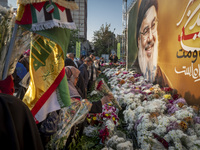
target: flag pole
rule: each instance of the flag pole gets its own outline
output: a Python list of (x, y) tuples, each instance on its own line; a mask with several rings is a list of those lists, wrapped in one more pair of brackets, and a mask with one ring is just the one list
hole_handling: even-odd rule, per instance
[(2, 80), (6, 79), (8, 73), (10, 60), (11, 58), (11, 53), (12, 55), (14, 45), (17, 32), (18, 27), (19, 25), (15, 23), (15, 24), (12, 36), (10, 42), (8, 50), (5, 61), (5, 63), (3, 71)]

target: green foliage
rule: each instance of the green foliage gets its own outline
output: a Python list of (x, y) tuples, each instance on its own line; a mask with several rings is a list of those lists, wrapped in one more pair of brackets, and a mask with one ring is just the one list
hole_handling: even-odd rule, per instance
[(79, 43), (78, 32), (80, 31), (76, 30), (70, 30), (70, 41), (68, 49), (67, 53), (68, 52), (69, 53), (70, 52), (75, 53), (76, 47), (76, 42), (78, 41)]
[[(104, 27), (103, 23), (99, 30), (94, 32), (94, 39), (93, 37), (94, 45), (94, 50), (96, 54), (96, 55), (101, 56), (101, 54), (110, 54), (112, 49), (114, 49), (113, 40), (116, 41), (115, 37), (113, 32), (110, 31), (110, 28), (111, 24), (107, 24), (107, 22), (105, 26)], [(116, 43), (115, 41), (114, 43)]]
[[(105, 145), (100, 144), (100, 138), (96, 136), (94, 137), (88, 137), (85, 135), (84, 135), (80, 137), (79, 136), (78, 131), (75, 135), (74, 139), (72, 139), (72, 141), (69, 146), (69, 148), (68, 146), (69, 150), (101, 150), (104, 146)], [(78, 140), (75, 140), (76, 139)]]

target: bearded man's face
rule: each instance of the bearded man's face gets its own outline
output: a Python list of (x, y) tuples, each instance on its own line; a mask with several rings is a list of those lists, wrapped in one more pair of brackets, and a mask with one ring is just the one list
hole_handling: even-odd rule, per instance
[(139, 48), (138, 57), (139, 65), (142, 72), (145, 78), (149, 81), (153, 82), (155, 79), (157, 65), (158, 49), (158, 42), (157, 23), (157, 15), (156, 11), (155, 6), (151, 6), (147, 11), (141, 25), (138, 40), (138, 50)]

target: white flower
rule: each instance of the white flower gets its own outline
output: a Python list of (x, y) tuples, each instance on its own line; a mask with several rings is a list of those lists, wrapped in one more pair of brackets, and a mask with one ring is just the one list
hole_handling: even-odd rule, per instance
[(107, 141), (106, 145), (109, 147), (115, 147), (117, 143), (116, 140), (118, 137), (119, 136), (115, 135), (113, 136)]
[[(149, 101), (146, 103), (144, 104), (147, 104), (143, 107), (145, 107), (145, 112), (150, 112), (148, 113), (154, 112), (163, 113), (164, 111), (163, 109), (162, 111), (162, 106), (165, 105), (165, 102), (159, 99), (155, 99), (151, 101)], [(165, 108), (164, 106), (163, 108)]]
[(155, 134), (156, 133), (161, 136), (162, 135), (166, 132), (166, 127), (161, 125), (158, 125), (155, 130)]
[(142, 142), (141, 145), (141, 149), (144, 150), (151, 150), (151, 144), (146, 142)]
[(197, 135), (200, 136), (200, 124), (196, 123), (195, 125), (194, 123), (194, 129)]
[(130, 131), (133, 129), (134, 125), (133, 123), (129, 123), (127, 129)]
[(83, 131), (84, 134), (89, 137), (93, 137), (97, 136), (98, 128), (93, 126), (87, 126), (89, 127), (85, 127)]
[(135, 111), (136, 113), (136, 115), (143, 113), (145, 109), (143, 108), (145, 107), (139, 106), (138, 106)]
[(125, 139), (121, 137), (119, 137), (116, 139), (116, 143), (120, 143), (125, 142)]
[(168, 150), (176, 150), (176, 148), (172, 146), (169, 146)]
[(166, 134), (164, 137), (165, 140), (169, 143), (171, 139), (172, 138), (168, 135), (170, 134)]
[(111, 130), (111, 132), (114, 131), (115, 124), (110, 120), (107, 120), (106, 123), (106, 125), (110, 132)]
[(168, 116), (158, 116), (158, 124), (166, 128), (168, 126), (170, 122), (170, 120)]
[(195, 144), (193, 143), (197, 141), (197, 136), (195, 134), (194, 136), (189, 136), (184, 138), (185, 140), (185, 144), (188, 146), (186, 147), (191, 147)]
[(176, 149), (181, 150), (183, 149), (181, 142), (174, 142), (175, 146)]
[(117, 150), (133, 150), (133, 146), (131, 142), (129, 141), (125, 141), (127, 142), (117, 144)]
[(187, 130), (187, 134), (191, 136), (196, 135), (195, 130), (192, 128), (188, 128)]
[(127, 122), (125, 123), (133, 123), (135, 115), (134, 111), (130, 110), (132, 109), (127, 109), (129, 110), (126, 110), (123, 112), (125, 121)]
[(189, 117), (193, 117), (193, 114), (186, 109), (181, 109), (175, 112), (175, 114), (176, 118), (180, 120), (184, 120), (182, 119)]
[(191, 146), (189, 150), (199, 150), (199, 147), (195, 145)]
[(90, 93), (90, 97), (91, 96), (98, 94), (98, 92), (94, 90)]
[(177, 117), (176, 119), (174, 115), (173, 115), (169, 117), (170, 122), (174, 122), (177, 121)]

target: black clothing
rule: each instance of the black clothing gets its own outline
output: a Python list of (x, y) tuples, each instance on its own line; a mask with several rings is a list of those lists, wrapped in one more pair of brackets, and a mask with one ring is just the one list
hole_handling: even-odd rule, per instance
[(22, 101), (15, 97), (10, 95), (0, 93), (0, 121), (1, 119), (0, 128), (0, 135), (1, 147), (6, 149), (7, 150), (43, 150), (42, 141), (41, 143), (40, 135), (33, 117), (29, 109)]
[(65, 66), (75, 66), (73, 67), (77, 68), (73, 60), (69, 58), (66, 58), (65, 61)]
[(89, 74), (87, 69), (87, 65), (85, 64), (83, 64), (79, 67), (80, 73), (84, 79), (84, 82), (86, 89), (89, 81)]
[(117, 63), (118, 61), (118, 57), (115, 55), (114, 54), (113, 63)]
[(113, 55), (110, 55), (109, 59), (112, 64), (113, 61)]
[(78, 92), (82, 98), (82, 99), (86, 99), (87, 98), (87, 94), (85, 90), (86, 87), (85, 86), (84, 79), (82, 75), (80, 74), (79, 73), (79, 78), (76, 85), (76, 88)]
[(82, 60), (78, 60), (77, 63), (78, 65), (78, 69), (84, 62)]

